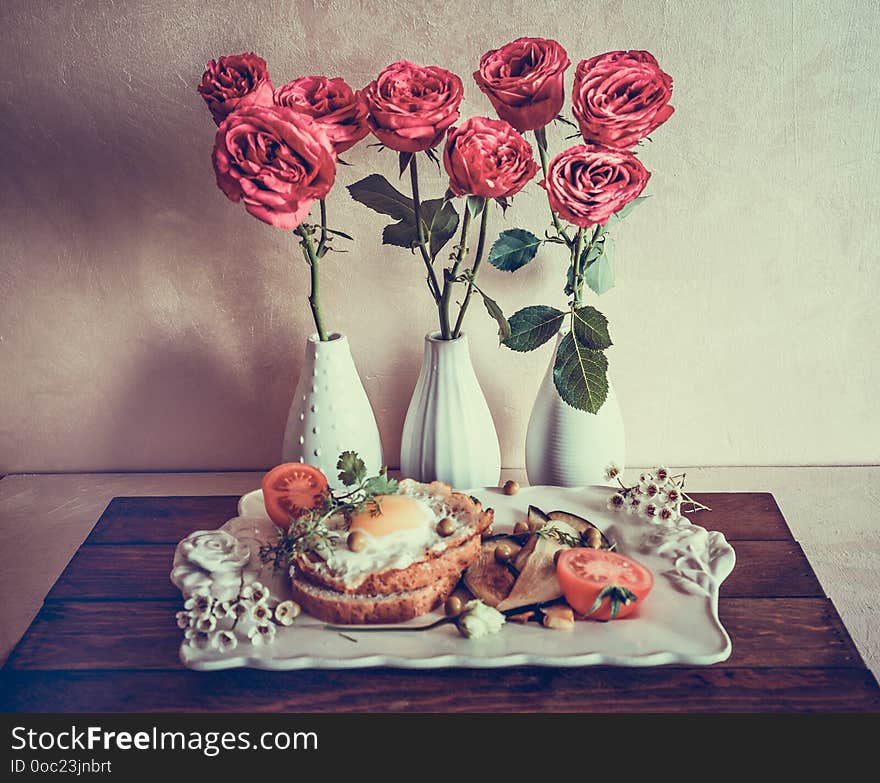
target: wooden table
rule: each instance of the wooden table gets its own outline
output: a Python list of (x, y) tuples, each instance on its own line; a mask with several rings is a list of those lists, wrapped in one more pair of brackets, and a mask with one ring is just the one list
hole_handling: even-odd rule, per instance
[(734, 649), (728, 661), (704, 668), (678, 665), (647, 668), (582, 667), (574, 668), (519, 667), (488, 670), (455, 669), (420, 671), (385, 668), (347, 671), (309, 670), (286, 672), (243, 670), (199, 674), (185, 669), (177, 659), (181, 633), (173, 620), (182, 600), (168, 578), (175, 544), (192, 530), (216, 527), (235, 513), (237, 497), (115, 497), (45, 599), (45, 604), (0, 672), (0, 712), (64, 712), (249, 711), (332, 712), (349, 711), (634, 712), (880, 712), (880, 691), (770, 493), (708, 493), (695, 496), (714, 510), (700, 514), (697, 523), (723, 532), (736, 550), (737, 566), (721, 588), (720, 617), (731, 637)]

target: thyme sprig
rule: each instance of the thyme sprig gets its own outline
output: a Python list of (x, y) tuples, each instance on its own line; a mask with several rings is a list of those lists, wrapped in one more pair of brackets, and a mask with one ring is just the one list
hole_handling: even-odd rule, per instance
[(350, 524), (352, 516), (366, 510), (377, 515), (382, 511), (376, 500), (377, 496), (396, 493), (399, 482), (387, 476), (387, 468), (383, 467), (376, 476), (368, 477), (365, 464), (355, 451), (345, 451), (340, 456), (336, 466), (339, 471), (338, 478), (347, 491), (328, 490), (318, 507), (304, 510), (297, 515), (291, 517), (288, 529), (278, 528), (278, 541), (274, 544), (267, 544), (260, 547), (260, 558), (263, 563), (272, 563), (276, 572), (288, 566), (295, 557), (301, 555), (313, 555), (325, 560)]

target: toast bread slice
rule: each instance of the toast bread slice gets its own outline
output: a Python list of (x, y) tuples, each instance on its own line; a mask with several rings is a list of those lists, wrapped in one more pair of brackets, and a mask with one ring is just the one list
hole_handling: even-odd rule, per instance
[(294, 576), (291, 581), (291, 590), (294, 598), (308, 614), (330, 623), (345, 624), (379, 624), (404, 622), (426, 613), (443, 603), (454, 590), (460, 578), (454, 573), (425, 586), (413, 590), (377, 595), (342, 593), (314, 584), (301, 577)]

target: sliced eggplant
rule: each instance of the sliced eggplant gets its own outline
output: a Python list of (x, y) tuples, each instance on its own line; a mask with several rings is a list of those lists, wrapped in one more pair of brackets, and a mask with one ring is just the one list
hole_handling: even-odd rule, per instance
[(534, 546), (509, 593), (496, 607), (501, 611), (553, 600), (561, 596), (562, 592), (556, 574), (554, 559), (555, 552), (563, 546), (555, 539), (534, 535), (527, 546), (534, 540)]
[(528, 522), (531, 530), (534, 531), (538, 529), (549, 522), (550, 518), (538, 507), (530, 505), (528, 509)]
[(591, 546), (591, 538), (595, 543), (595, 533), (591, 534), (591, 531), (598, 531), (598, 534), (601, 538), (601, 547), (595, 547), (593, 548), (612, 549), (612, 544), (602, 531), (592, 523), (585, 519), (569, 512), (561, 511), (553, 511), (546, 515), (549, 520), (563, 522), (572, 527), (579, 534), (584, 546)]
[[(517, 578), (509, 568), (496, 560), (495, 551), (498, 545), (498, 540), (493, 540), (482, 545), (479, 557), (463, 574), (463, 583), (475, 598), (482, 600), (486, 604), (493, 607), (500, 603), (511, 591)], [(511, 539), (509, 545), (518, 549), (516, 542)]]

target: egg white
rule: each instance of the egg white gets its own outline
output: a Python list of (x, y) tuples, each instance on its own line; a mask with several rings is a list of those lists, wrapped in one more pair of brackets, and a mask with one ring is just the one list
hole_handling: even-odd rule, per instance
[(441, 536), (436, 530), (438, 522), (447, 517), (453, 520), (455, 526), (452, 535), (467, 523), (450, 510), (442, 498), (428, 493), (411, 490), (399, 493), (415, 501), (423, 513), (424, 523), (418, 527), (398, 530), (383, 536), (375, 536), (362, 529), (367, 544), (362, 550), (355, 552), (348, 549), (346, 533), (341, 534), (326, 562), (326, 566), (330, 572), (347, 583), (356, 584), (368, 575), (394, 569), (402, 569), (424, 558), (426, 552), (441, 551), (448, 545), (448, 537)]

